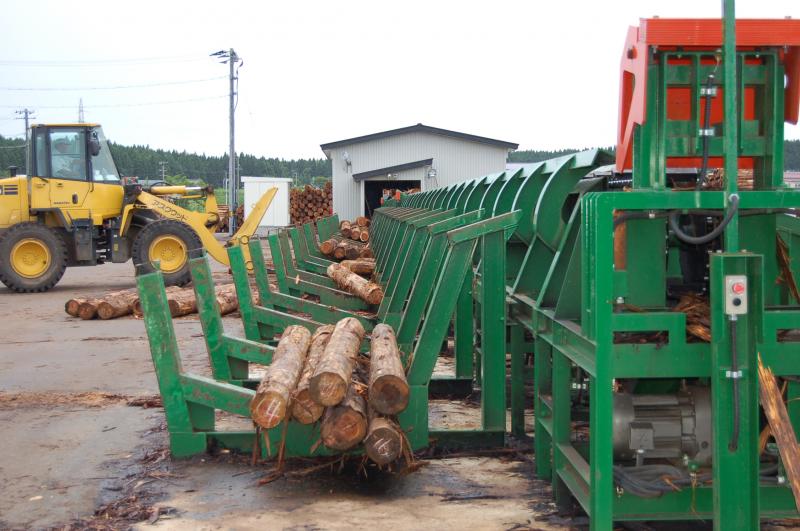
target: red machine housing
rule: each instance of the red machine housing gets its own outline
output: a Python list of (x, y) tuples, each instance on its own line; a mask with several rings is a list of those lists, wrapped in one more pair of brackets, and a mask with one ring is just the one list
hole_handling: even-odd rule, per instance
[[(621, 172), (632, 168), (634, 126), (645, 124), (647, 104), (647, 80), (648, 52), (651, 47), (656, 47), (660, 50), (674, 50), (679, 49), (714, 52), (722, 47), (722, 21), (718, 19), (667, 19), (653, 18), (640, 20), (640, 27), (630, 27), (628, 32), (621, 62), (620, 97), (616, 163), (616, 170)], [(736, 21), (736, 42), (738, 50), (756, 49), (763, 47), (780, 47), (787, 79), (785, 90), (785, 122), (797, 124), (800, 111), (800, 20), (787, 19), (779, 20), (740, 19)], [(667, 93), (667, 115), (676, 119), (686, 119), (689, 113), (690, 99), (689, 88), (672, 88)], [(701, 164), (696, 157), (668, 158), (667, 167), (696, 167)], [(745, 88), (743, 115), (746, 119), (754, 113), (754, 96)], [(711, 111), (712, 121), (721, 121), (723, 112), (722, 98), (716, 98), (713, 102)], [(710, 158), (710, 166), (722, 166), (721, 158)], [(739, 161), (742, 168), (752, 167), (752, 159)]]

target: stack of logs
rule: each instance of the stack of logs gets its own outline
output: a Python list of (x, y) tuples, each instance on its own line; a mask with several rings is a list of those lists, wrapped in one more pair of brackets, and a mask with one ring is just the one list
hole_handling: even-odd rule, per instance
[[(86, 320), (97, 318), (105, 320), (112, 319), (132, 314), (138, 317), (142, 317), (142, 312), (137, 289), (128, 289), (110, 293), (99, 297), (72, 298), (65, 303), (65, 310), (69, 315)], [(197, 303), (193, 288), (183, 288), (175, 286), (166, 287), (167, 299), (172, 317), (182, 316), (198, 312)], [(238, 309), (238, 301), (233, 283), (215, 286), (216, 301), (221, 315), (232, 313)]]
[(344, 220), (340, 222), (340, 232), (344, 237), (355, 241), (359, 241), (365, 243), (369, 241), (369, 228), (370, 220), (362, 215), (356, 218), (355, 222)]
[(339, 233), (341, 237), (333, 237), (320, 243), (320, 251), (327, 256), (340, 260), (355, 260), (361, 258), (372, 258), (373, 254), (367, 243), (370, 237), (369, 228), (370, 221), (367, 217), (360, 216), (353, 222), (345, 220), (341, 221)]
[(385, 324), (376, 325), (372, 333), (369, 359), (358, 352), (366, 331), (356, 318), (345, 318), (334, 325), (321, 326), (313, 334), (303, 326), (293, 325), (285, 329), (270, 364), (250, 404), (251, 417), (261, 428), (270, 429), (289, 419), (306, 425), (321, 421), (321, 440), (323, 445), (334, 451), (349, 451), (362, 443), (369, 458), (379, 465), (386, 465), (398, 459), (403, 451), (404, 436), (394, 417), (408, 406), (409, 388), (393, 329)]
[(323, 188), (319, 188), (309, 185), (302, 188), (292, 188), (290, 192), (290, 220), (292, 224), (298, 225), (314, 221), (332, 214), (332, 189), (331, 182), (327, 181)]

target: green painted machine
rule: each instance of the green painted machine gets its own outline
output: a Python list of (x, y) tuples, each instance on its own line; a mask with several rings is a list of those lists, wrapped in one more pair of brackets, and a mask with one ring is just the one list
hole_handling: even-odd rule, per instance
[[(151, 350), (166, 410), (173, 456), (187, 456), (220, 447), (250, 452), (259, 438), (263, 457), (280, 442), (282, 429), (230, 431), (215, 427), (215, 410), (246, 416), (255, 385), (250, 364), (269, 364), (277, 335), (293, 323), (312, 328), (350, 316), (359, 319), (368, 333), (378, 322), (392, 325), (409, 366), (410, 406), (398, 419), (414, 450), (433, 445), (458, 447), (503, 445), (509, 434), (524, 437), (524, 409), (535, 409), (536, 474), (551, 481), (558, 506), (566, 510), (577, 504), (590, 516), (592, 529), (611, 530), (615, 521), (708, 520), (722, 530), (758, 529), (760, 519), (799, 516), (776, 445), (759, 443), (766, 424), (759, 407), (758, 357), (785, 383), (788, 413), (795, 430), (800, 427), (800, 232), (800, 193), (783, 183), (783, 123), (797, 121), (800, 108), (800, 20), (734, 20), (733, 1), (724, 2), (724, 20), (647, 19), (629, 31), (622, 58), (619, 134), (616, 153), (590, 150), (390, 201), (374, 213), (370, 243), (376, 258), (376, 277), (386, 293), (380, 306), (372, 307), (334, 285), (324, 273), (331, 262), (318, 251), (319, 242), (336, 234), (337, 216), (267, 237), (275, 284), (270, 284), (261, 240), (228, 249), (246, 338), (227, 336), (215, 305), (208, 262), (200, 249), (189, 260), (213, 377), (201, 377), (183, 371), (160, 273), (142, 273), (138, 279)], [(428, 418), (429, 397), (441, 393), (480, 393), (481, 427), (474, 430), (432, 430)], [(287, 455), (324, 455), (317, 427), (287, 423)], [(456, 365), (452, 375), (434, 377), (434, 366), (452, 329)], [(534, 383), (534, 403), (526, 399), (525, 383)], [(251, 296), (251, 269), (258, 296)]]

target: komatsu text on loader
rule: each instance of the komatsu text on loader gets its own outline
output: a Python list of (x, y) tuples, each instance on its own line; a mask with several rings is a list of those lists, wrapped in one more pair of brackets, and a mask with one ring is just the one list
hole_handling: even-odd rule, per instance
[[(182, 285), (189, 282), (188, 251), (202, 246), (219, 262), (228, 264), (227, 252), (213, 233), (220, 221), (216, 200), (211, 187), (123, 185), (102, 130), (98, 124), (32, 125), (28, 150), (28, 175), (0, 179), (0, 281), (16, 292), (39, 292), (48, 290), (60, 280), (67, 266), (97, 265), (108, 261), (118, 263), (133, 259), (134, 263), (160, 268), (169, 284)], [(278, 189), (272, 188), (265, 193), (254, 206), (251, 213), (229, 243), (244, 243), (254, 233)], [(168, 196), (205, 199), (205, 212), (190, 211), (168, 200)]]

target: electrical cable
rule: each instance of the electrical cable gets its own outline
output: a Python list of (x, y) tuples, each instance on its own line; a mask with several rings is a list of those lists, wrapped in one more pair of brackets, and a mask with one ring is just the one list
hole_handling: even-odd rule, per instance
[(0, 60), (0, 66), (25, 67), (80, 67), (148, 65), (163, 63), (206, 61), (207, 57), (204, 55), (193, 55), (139, 58), (123, 59), (113, 59), (89, 61), (61, 61), (53, 60), (49, 61), (45, 60), (40, 61), (32, 60)]
[(0, 90), (11, 91), (35, 91), (39, 92), (50, 91), (91, 91), (114, 90), (142, 88), (156, 87), (199, 83), (223, 79), (227, 79), (228, 76), (218, 76), (208, 78), (149, 83), (100, 87), (66, 87), (62, 88), (48, 87), (0, 87)]
[(709, 129), (711, 114), (711, 91), (715, 77), (714, 74), (709, 74), (706, 83), (706, 92), (704, 96), (705, 104), (703, 126), (702, 159), (701, 170), (696, 183), (696, 190), (701, 190), (706, 180), (706, 175), (708, 170), (709, 156), (709, 136), (704, 133)]
[[(85, 106), (84, 109), (109, 108), (138, 107), (144, 106), (172, 104), (205, 101), (230, 97), (227, 94), (225, 95), (221, 95), (197, 98), (178, 100), (173, 100), (146, 102), (129, 104), (112, 104), (90, 105)], [(65, 105), (61, 106), (37, 106), (37, 109), (70, 109), (74, 108), (74, 105)], [(18, 108), (20, 105), (0, 105), (0, 108)]]
[(739, 200), (738, 194), (731, 194), (729, 198), (730, 205), (723, 219), (715, 229), (703, 236), (693, 236), (685, 233), (681, 228), (678, 221), (681, 214), (679, 210), (672, 211), (668, 218), (670, 227), (678, 238), (686, 243), (696, 245), (700, 245), (708, 243), (720, 236), (732, 219), (735, 214), (738, 210)]
[[(710, 472), (698, 473), (694, 477), (685, 470), (669, 465), (652, 464), (654, 465), (626, 466), (614, 465), (613, 470), (613, 475), (616, 484), (627, 492), (638, 497), (649, 498), (659, 497), (666, 492), (673, 492), (678, 487), (688, 487), (694, 484), (706, 484), (711, 481), (713, 476)], [(759, 478), (760, 482), (775, 484), (780, 483), (779, 479), (772, 475), (778, 472), (778, 464), (770, 464), (759, 469)]]
[(730, 321), (731, 362), (731, 367), (733, 391), (733, 423), (731, 437), (728, 447), (730, 452), (736, 452), (738, 448), (738, 443), (740, 428), (740, 403), (739, 399), (738, 370), (737, 330), (737, 325), (738, 321), (735, 315), (732, 315)]

